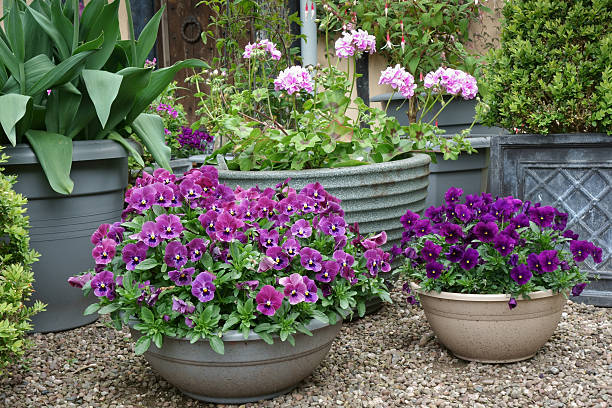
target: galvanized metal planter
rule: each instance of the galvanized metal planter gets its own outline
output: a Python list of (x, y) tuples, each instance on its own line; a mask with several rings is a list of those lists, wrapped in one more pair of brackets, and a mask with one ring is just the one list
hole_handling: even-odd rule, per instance
[[(306, 327), (313, 333), (312, 337), (299, 333), (295, 335), (295, 346), (276, 338), (274, 344), (270, 345), (266, 343), (253, 331), (245, 341), (242, 334), (233, 330), (223, 336), (225, 351), (223, 355), (216, 354), (210, 347), (208, 341), (200, 340), (192, 345), (188, 340), (165, 337), (161, 350), (152, 344), (144, 356), (154, 370), (188, 396), (203, 401), (227, 404), (239, 404), (273, 398), (291, 391), (318, 366), (325, 357), (341, 328), (341, 321), (334, 325), (330, 325), (314, 320)], [(140, 332), (130, 329), (134, 340), (140, 337)]]
[(71, 287), (66, 283), (69, 277), (94, 267), (90, 237), (100, 224), (114, 222), (120, 218), (123, 207), (124, 191), (127, 185), (127, 153), (118, 143), (106, 140), (73, 142), (73, 159), (71, 176), (75, 184), (73, 193), (67, 197), (52, 191), (31, 148), (27, 144), (7, 148), (3, 151), (11, 157), (5, 166), (6, 172), (19, 176), (14, 190), (28, 198), (27, 213), (30, 219), (30, 242), (32, 247), (41, 254), (40, 260), (32, 265), (35, 277), (34, 288), (34, 300), (39, 300), (47, 304), (47, 311), (35, 315), (33, 319), (34, 331), (41, 332), (59, 331), (73, 328), (95, 321), (96, 315), (83, 316), (83, 310), (94, 300), (83, 296), (81, 291)]
[(291, 178), (290, 186), (298, 190), (310, 183), (318, 182), (331, 194), (339, 198), (348, 223), (359, 222), (360, 233), (368, 233), (386, 231), (388, 238), (385, 248), (389, 248), (394, 244), (399, 244), (403, 230), (399, 218), (409, 209), (415, 212), (421, 212), (424, 208), (427, 195), (430, 156), (416, 153), (413, 157), (402, 160), (354, 167), (331, 169), (317, 169), (294, 171), (258, 171), (244, 172), (219, 169), (219, 181), (233, 187), (239, 185), (245, 189), (257, 185), (262, 188), (272, 187), (288, 178)]
[(512, 195), (522, 199), (553, 206), (569, 214), (568, 228), (580, 234), (580, 239), (592, 241), (603, 250), (603, 262), (595, 265), (590, 258), (580, 266), (592, 276), (599, 276), (599, 280), (593, 280), (576, 300), (600, 306), (612, 307), (612, 137), (604, 134), (557, 134), (553, 135), (503, 135), (491, 138), (491, 165), (490, 190), (495, 195)]

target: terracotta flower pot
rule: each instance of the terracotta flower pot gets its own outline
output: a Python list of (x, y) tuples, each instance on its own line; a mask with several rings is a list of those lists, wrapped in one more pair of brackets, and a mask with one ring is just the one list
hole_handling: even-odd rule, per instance
[(534, 292), (529, 295), (530, 299), (517, 299), (518, 305), (511, 311), (508, 306), (509, 296), (502, 294), (466, 294), (443, 292), (424, 292), (413, 282), (412, 287), (417, 292), (429, 323), (440, 343), (444, 345), (457, 357), (466, 360), (490, 363), (502, 363), (520, 361), (533, 357), (536, 353), (549, 339), (558, 325), (566, 299), (563, 293), (555, 294), (551, 290)]

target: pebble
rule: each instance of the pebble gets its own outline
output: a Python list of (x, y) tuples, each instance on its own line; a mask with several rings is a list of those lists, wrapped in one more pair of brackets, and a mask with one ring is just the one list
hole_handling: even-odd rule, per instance
[(73, 330), (60, 333), (31, 335), (34, 346), (27, 354), (27, 365), (8, 367), (9, 376), (0, 378), (0, 408), (67, 407), (142, 408), (216, 407), (223, 408), (340, 407), (361, 408), (440, 407), (509, 408), (533, 406), (551, 407), (610, 407), (612, 401), (612, 310), (568, 302), (564, 309), (564, 317), (549, 342), (530, 360), (509, 365), (470, 363), (457, 359), (437, 341), (421, 309), (407, 306), (399, 289), (391, 293), (395, 303), (384, 307), (381, 311), (345, 325), (322, 364), (291, 393), (271, 400), (239, 405), (212, 405), (190, 399), (152, 371), (142, 356), (134, 356), (129, 333), (125, 328), (120, 333), (106, 326), (104, 320)]

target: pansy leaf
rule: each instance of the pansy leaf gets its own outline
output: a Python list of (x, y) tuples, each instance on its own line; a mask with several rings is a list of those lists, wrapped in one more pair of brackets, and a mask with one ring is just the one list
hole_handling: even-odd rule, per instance
[(365, 303), (366, 302), (360, 301), (357, 304), (357, 308), (359, 316), (362, 317), (365, 315), (366, 308)]
[(163, 339), (162, 334), (158, 332), (159, 333), (155, 333), (152, 337), (152, 339), (154, 343), (158, 349), (161, 349), (163, 344)]
[(150, 309), (144, 306), (142, 308), (141, 306), (141, 311), (140, 316), (145, 323), (152, 324), (154, 321), (154, 316)]
[(217, 336), (213, 336), (208, 339), (211, 347), (216, 353), (223, 355), (224, 353), (224, 344), (221, 338)]
[(98, 311), (99, 314), (108, 314), (113, 312), (121, 308), (121, 305), (118, 303), (111, 303), (100, 308)]
[(98, 311), (101, 307), (102, 306), (98, 303), (93, 303), (86, 308), (83, 314), (86, 315), (90, 315)]
[(142, 336), (136, 342), (134, 347), (134, 351), (136, 355), (141, 355), (143, 354), (149, 349), (151, 341), (151, 337), (147, 336)]
[(159, 264), (156, 259), (150, 258), (148, 258), (141, 262), (137, 265), (135, 267), (136, 270), (148, 270), (153, 268), (159, 265)]
[(262, 340), (268, 344), (273, 344), (274, 342), (272, 337), (269, 333), (265, 332), (262, 331), (257, 333)]
[(296, 326), (296, 330), (300, 332), (309, 336), (313, 336), (313, 333), (306, 328), (303, 324), (297, 324)]
[(312, 313), (312, 317), (317, 320), (323, 323), (328, 324), (330, 323), (330, 321), (327, 315), (324, 313), (318, 310), (313, 310)]

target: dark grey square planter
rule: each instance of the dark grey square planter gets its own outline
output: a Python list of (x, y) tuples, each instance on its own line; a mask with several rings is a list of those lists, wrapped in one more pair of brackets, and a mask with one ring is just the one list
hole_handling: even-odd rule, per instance
[(495, 195), (504, 196), (508, 195), (553, 206), (569, 214), (568, 227), (580, 234), (580, 239), (592, 241), (603, 249), (603, 262), (597, 265), (590, 258), (581, 266), (592, 275), (599, 275), (600, 279), (592, 282), (577, 300), (600, 306), (612, 307), (612, 137), (604, 134), (557, 134), (555, 135), (503, 135), (491, 138), (490, 191)]

